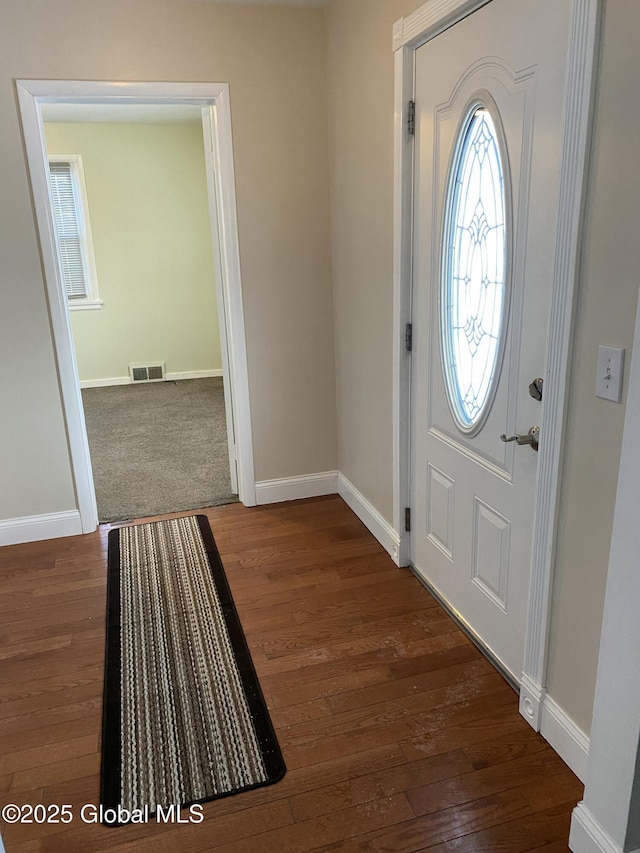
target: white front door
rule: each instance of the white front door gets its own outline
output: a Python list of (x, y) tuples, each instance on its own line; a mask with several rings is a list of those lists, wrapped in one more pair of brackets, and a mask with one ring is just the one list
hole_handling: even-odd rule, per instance
[(415, 145), (411, 481), (411, 563), (517, 681), (521, 677), (527, 616), (538, 454), (528, 445), (502, 441), (501, 436), (525, 435), (541, 422), (543, 403), (530, 395), (529, 383), (545, 374), (558, 203), (570, 0), (494, 0), (416, 50), (416, 130)]

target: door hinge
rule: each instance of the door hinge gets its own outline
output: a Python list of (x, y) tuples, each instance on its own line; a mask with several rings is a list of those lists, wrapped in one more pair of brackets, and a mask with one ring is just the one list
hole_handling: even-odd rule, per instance
[(411, 100), (408, 102), (407, 121), (407, 128), (409, 135), (415, 135), (415, 115), (416, 105), (415, 101)]
[(412, 330), (412, 324), (408, 322), (405, 326), (405, 350), (410, 353), (412, 350), (413, 337)]
[(410, 532), (411, 530), (411, 510), (409, 507), (405, 508), (405, 532)]

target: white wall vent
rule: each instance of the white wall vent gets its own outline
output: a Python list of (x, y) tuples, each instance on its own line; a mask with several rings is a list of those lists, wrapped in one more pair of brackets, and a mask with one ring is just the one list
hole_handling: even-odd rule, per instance
[(147, 365), (138, 364), (134, 365), (129, 365), (129, 374), (132, 383), (143, 382), (157, 382), (165, 380), (165, 365), (162, 363), (156, 363)]

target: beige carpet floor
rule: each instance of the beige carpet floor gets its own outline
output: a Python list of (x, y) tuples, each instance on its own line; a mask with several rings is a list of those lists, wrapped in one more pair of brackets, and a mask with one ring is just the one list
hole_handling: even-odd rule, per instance
[(82, 393), (97, 499), (100, 522), (118, 521), (235, 502), (238, 498), (231, 493), (223, 387), (222, 378), (201, 379), (84, 389)]

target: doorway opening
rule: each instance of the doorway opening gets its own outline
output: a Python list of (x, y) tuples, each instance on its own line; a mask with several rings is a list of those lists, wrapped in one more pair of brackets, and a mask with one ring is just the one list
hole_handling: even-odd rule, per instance
[(52, 201), (90, 449), (99, 522), (111, 522), (237, 501), (236, 462), (229, 456), (217, 301), (214, 282), (201, 111), (195, 106), (106, 105), (46, 104), (42, 111), (51, 178)]
[[(246, 506), (255, 504), (251, 427), (238, 247), (228, 84), (134, 84), (20, 80), (17, 85), (38, 225), (82, 532), (94, 530), (98, 521), (187, 509), (230, 500), (235, 493)], [(70, 298), (56, 230), (49, 157), (81, 153), (94, 203), (87, 205), (95, 242), (99, 249), (97, 288), (82, 310), (69, 310)], [(155, 486), (162, 502), (118, 507), (106, 502), (100, 480), (104, 467), (96, 455), (96, 478), (91, 461), (103, 437), (127, 416), (122, 406), (147, 400), (152, 409), (136, 413), (141, 420), (118, 443), (133, 484), (145, 479), (140, 441), (150, 443), (146, 465), (166, 478)], [(193, 456), (199, 425), (210, 447), (217, 443), (217, 470), (224, 485), (213, 485), (210, 457), (203, 472)], [(190, 469), (203, 475), (204, 494), (196, 490), (191, 498), (178, 497), (178, 475), (188, 482)], [(169, 445), (182, 442), (193, 458), (184, 464)], [(137, 183), (127, 200), (125, 184)], [(145, 212), (143, 196), (151, 201)], [(78, 149), (83, 136), (85, 153)], [(195, 198), (187, 205), (185, 193)], [(96, 486), (101, 499), (98, 513)], [(171, 245), (179, 257), (169, 255)], [(95, 334), (100, 324), (105, 334)]]

